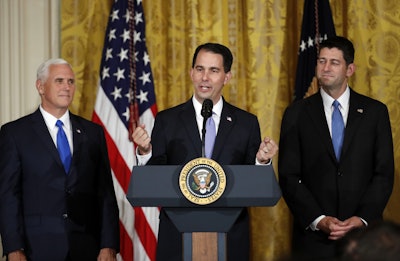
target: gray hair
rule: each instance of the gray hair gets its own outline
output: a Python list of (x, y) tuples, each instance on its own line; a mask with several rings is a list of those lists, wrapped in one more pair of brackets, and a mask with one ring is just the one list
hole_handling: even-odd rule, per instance
[(49, 68), (51, 65), (62, 64), (66, 64), (72, 68), (72, 67), (66, 60), (59, 58), (52, 58), (54, 59), (50, 59), (44, 62), (38, 67), (37, 72), (37, 80), (39, 80), (43, 82), (46, 82), (49, 74)]

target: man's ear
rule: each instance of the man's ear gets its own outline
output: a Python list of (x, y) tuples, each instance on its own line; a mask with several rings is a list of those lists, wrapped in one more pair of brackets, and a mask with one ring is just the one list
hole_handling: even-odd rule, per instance
[(40, 95), (43, 95), (44, 93), (44, 88), (42, 84), (41, 80), (36, 80), (36, 87)]
[(224, 81), (224, 85), (225, 85), (229, 82), (232, 77), (232, 74), (230, 70), (228, 73), (226, 73)]
[(189, 72), (190, 77), (193, 81), (193, 74), (194, 70), (192, 67)]
[(348, 65), (347, 68), (346, 76), (349, 77), (353, 75), (355, 71), (356, 67), (354, 63), (352, 63)]

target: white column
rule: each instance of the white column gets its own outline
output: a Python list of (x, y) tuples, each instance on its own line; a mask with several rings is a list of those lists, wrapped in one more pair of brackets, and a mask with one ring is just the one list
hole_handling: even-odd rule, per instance
[(36, 74), (36, 70), (39, 64), (50, 57), (59, 57), (59, 30), (60, 26), (59, 19), (59, 0), (0, 0), (0, 107), (0, 125), (34, 111), (38, 107), (40, 100), (35, 87)]

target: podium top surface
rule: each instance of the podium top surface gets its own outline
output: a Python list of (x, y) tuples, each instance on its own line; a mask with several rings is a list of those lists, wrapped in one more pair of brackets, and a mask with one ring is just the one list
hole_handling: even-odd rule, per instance
[[(241, 207), (264, 206), (274, 206), (280, 199), (281, 193), (272, 165), (265, 166), (249, 165), (226, 165), (222, 167), (226, 176), (226, 186), (223, 195), (216, 201), (210, 204), (205, 207)], [(183, 166), (171, 165), (151, 165), (147, 166), (136, 166), (133, 168), (127, 196), (128, 201), (134, 206), (183, 207), (204, 207), (191, 202), (184, 197), (179, 187), (179, 176)]]

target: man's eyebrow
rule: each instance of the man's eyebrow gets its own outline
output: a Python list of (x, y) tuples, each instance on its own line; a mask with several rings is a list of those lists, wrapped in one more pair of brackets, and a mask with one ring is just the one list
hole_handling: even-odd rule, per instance
[(340, 61), (340, 59), (334, 58), (319, 57), (318, 56), (317, 60), (321, 60), (334, 61)]
[(206, 69), (215, 70), (221, 70), (221, 68), (216, 66), (206, 67), (205, 66), (201, 65), (196, 65), (195, 68), (201, 68), (205, 69), (206, 68)]

